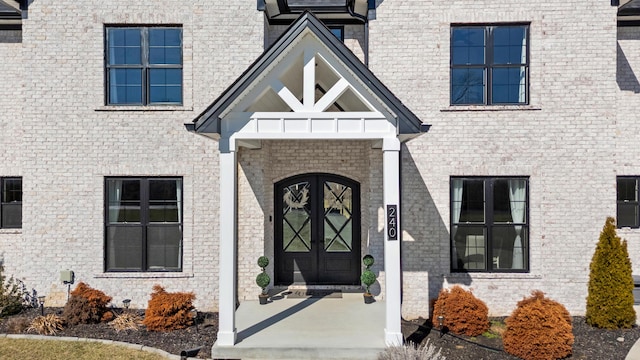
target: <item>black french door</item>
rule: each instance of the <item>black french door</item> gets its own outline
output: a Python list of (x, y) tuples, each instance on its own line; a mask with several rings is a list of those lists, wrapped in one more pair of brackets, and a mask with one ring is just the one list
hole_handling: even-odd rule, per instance
[(336, 284), (355, 285), (359, 284), (360, 268), (360, 190), (357, 182), (341, 176), (326, 174), (305, 174), (283, 180), (275, 185), (275, 224), (274, 228), (275, 254), (275, 283), (279, 285), (298, 283), (327, 285)]

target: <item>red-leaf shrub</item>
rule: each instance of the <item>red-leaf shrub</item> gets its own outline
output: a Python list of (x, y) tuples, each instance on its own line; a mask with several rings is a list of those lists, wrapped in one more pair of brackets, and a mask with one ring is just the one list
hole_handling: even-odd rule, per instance
[(485, 332), (489, 329), (488, 308), (485, 303), (474, 296), (470, 291), (466, 291), (459, 286), (455, 286), (449, 290), (442, 289), (434, 305), (433, 317), (435, 320), (439, 316), (444, 316), (443, 325), (454, 333), (470, 336), (478, 336)]
[(113, 314), (108, 310), (107, 305), (112, 299), (103, 292), (92, 288), (83, 282), (80, 282), (72, 292), (69, 300), (66, 304), (63, 311), (63, 317), (68, 325), (96, 323), (109, 321), (113, 318)]
[(574, 340), (570, 314), (563, 305), (553, 300), (544, 297), (544, 293), (540, 291), (534, 291), (531, 297), (521, 300), (514, 311), (505, 321), (507, 327), (503, 337), (504, 351), (526, 360), (548, 360), (565, 358), (572, 354), (572, 347)]
[(191, 292), (189, 293), (182, 292), (170, 293), (166, 292), (164, 288), (159, 285), (154, 285), (143, 322), (147, 329), (151, 331), (168, 331), (185, 328), (191, 326), (193, 322), (193, 302), (195, 299), (195, 294)]

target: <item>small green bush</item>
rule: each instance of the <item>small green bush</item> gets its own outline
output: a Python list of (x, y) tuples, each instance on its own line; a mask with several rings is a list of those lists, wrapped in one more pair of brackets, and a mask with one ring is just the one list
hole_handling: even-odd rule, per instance
[(627, 243), (616, 234), (615, 223), (613, 217), (608, 217), (599, 238), (590, 266), (586, 315), (586, 322), (595, 327), (607, 329), (630, 328), (636, 323), (636, 314), (633, 306), (634, 302), (633, 291), (634, 286), (632, 274), (632, 269), (627, 248)]
[(24, 299), (26, 295), (26, 290), (23, 283), (19, 280), (15, 279), (11, 276), (8, 280), (4, 274), (4, 267), (0, 262), (0, 317), (16, 314), (23, 310), (24, 306)]
[(542, 291), (534, 291), (531, 297), (521, 300), (514, 311), (505, 321), (506, 329), (503, 335), (503, 345), (506, 352), (526, 360), (545, 360), (562, 359), (571, 355), (574, 341), (570, 314), (562, 304), (544, 297)]
[(269, 265), (269, 261), (268, 257), (264, 256), (260, 256), (258, 259), (257, 263), (259, 267), (263, 269), (263, 271)]
[(470, 291), (466, 291), (457, 285), (450, 289), (442, 289), (434, 305), (433, 317), (444, 316), (443, 325), (452, 332), (469, 336), (478, 336), (484, 333), (489, 329), (488, 308), (485, 303), (474, 296)]
[(262, 272), (256, 276), (256, 284), (262, 289), (262, 293), (266, 295), (266, 289), (270, 282), (270, 278), (268, 274), (266, 272)]
[(366, 289), (366, 293), (369, 294), (370, 292), (370, 287), (376, 280), (376, 275), (370, 270), (365, 270), (361, 275), (361, 282), (364, 284)]
[(363, 264), (365, 265), (366, 269), (368, 269), (373, 265), (375, 261), (373, 256), (368, 254), (363, 257)]

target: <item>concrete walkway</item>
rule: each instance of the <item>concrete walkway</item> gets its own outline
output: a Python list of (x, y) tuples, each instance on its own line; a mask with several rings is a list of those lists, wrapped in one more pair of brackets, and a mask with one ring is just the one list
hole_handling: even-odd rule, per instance
[(288, 299), (282, 296), (276, 296), (274, 300), (266, 305), (261, 305), (256, 301), (243, 301), (236, 312), (236, 326), (238, 330), (238, 343), (231, 347), (224, 347), (214, 344), (212, 351), (213, 359), (365, 359), (375, 359), (378, 353), (385, 348), (384, 333), (385, 307), (383, 302), (364, 304), (361, 291), (360, 293), (343, 293), (341, 298), (322, 298)]
[[(640, 340), (639, 340), (633, 345), (625, 359), (626, 360), (640, 360)], [(634, 305), (635, 312), (637, 317), (636, 324), (640, 326), (640, 305)]]

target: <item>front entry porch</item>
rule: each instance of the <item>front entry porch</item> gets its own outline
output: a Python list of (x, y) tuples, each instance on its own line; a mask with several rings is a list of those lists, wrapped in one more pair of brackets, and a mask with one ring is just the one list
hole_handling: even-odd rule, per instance
[(237, 342), (234, 346), (221, 346), (216, 342), (212, 349), (212, 358), (217, 359), (364, 359), (375, 359), (377, 353), (385, 349), (385, 301), (379, 301), (372, 304), (364, 304), (361, 292), (342, 291), (342, 298), (325, 297), (300, 299), (288, 299), (281, 291), (273, 296), (273, 301), (266, 305), (259, 305), (258, 301), (243, 301), (236, 310)]
[[(365, 65), (311, 13), (305, 13), (187, 128), (200, 134), (216, 139), (219, 143), (219, 201), (220, 211), (218, 256), (219, 262), (219, 327), (217, 343), (226, 347), (250, 343), (255, 329), (274, 328), (287, 324), (282, 331), (289, 329), (293, 345), (300, 345), (308, 338), (312, 341), (324, 334), (351, 328), (357, 334), (364, 330), (384, 329), (381, 335), (386, 345), (402, 345), (401, 320), (401, 276), (400, 245), (402, 230), (400, 199), (400, 159), (401, 143), (417, 136), (428, 128), (386, 88)], [(296, 314), (304, 314), (321, 302), (306, 301), (311, 305), (291, 314), (282, 309), (259, 322), (241, 325), (240, 315), (250, 303), (244, 302), (236, 314), (239, 291), (254, 287), (247, 276), (238, 277), (240, 267), (243, 272), (263, 252), (269, 254), (268, 246), (239, 248), (239, 220), (247, 213), (247, 203), (260, 204), (264, 219), (254, 219), (256, 225), (260, 222), (268, 228), (272, 226), (273, 213), (264, 211), (265, 197), (239, 197), (240, 186), (253, 181), (259, 194), (265, 192), (260, 181), (277, 182), (285, 177), (269, 176), (274, 166), (289, 166), (285, 175), (290, 176), (312, 172), (337, 174), (366, 181), (375, 180), (377, 192), (368, 192), (369, 196), (379, 194), (367, 204), (369, 219), (374, 218), (363, 239), (351, 232), (351, 242), (331, 236), (327, 242), (325, 234), (343, 234), (336, 226), (337, 213), (330, 222), (331, 231), (309, 231), (314, 235), (298, 246), (323, 243), (327, 252), (337, 252), (335, 246), (356, 247), (348, 253), (357, 255), (358, 241), (371, 241), (368, 248), (376, 251), (378, 263), (384, 265), (378, 277), (385, 302), (374, 304), (381, 311), (384, 324), (380, 327), (362, 325), (362, 319), (352, 317), (344, 299), (333, 311), (347, 311), (330, 317), (321, 311), (314, 311), (316, 317), (297, 325)], [(307, 261), (325, 260), (326, 273), (320, 274), (320, 267), (311, 264), (306, 271), (298, 266), (299, 276), (306, 283), (353, 284), (358, 282), (359, 261), (313, 252)], [(305, 158), (303, 154), (318, 151), (331, 154), (330, 141), (361, 142), (380, 152), (373, 157), (369, 150), (358, 158), (343, 151), (336, 155), (347, 162), (357, 160), (359, 164), (367, 164), (368, 173), (352, 174), (354, 168), (324, 168)], [(241, 148), (260, 150), (272, 141), (322, 141), (316, 147), (299, 152), (291, 152), (289, 147), (275, 147), (275, 151), (266, 151), (258, 166), (239, 168), (238, 161), (242, 153)], [(276, 272), (275, 283), (296, 283), (296, 266), (289, 271)], [(347, 319), (353, 319), (342, 326), (332, 326), (324, 331), (304, 335), (308, 328), (324, 321), (335, 325)], [(309, 213), (318, 223), (323, 221), (318, 209)], [(320, 349), (328, 344), (321, 342), (308, 344), (309, 349)], [(250, 176), (239, 176), (239, 172), (249, 170), (253, 171)], [(367, 318), (371, 310), (363, 307), (362, 317)], [(251, 251), (251, 260), (238, 250)], [(297, 240), (300, 229), (291, 227)], [(369, 332), (363, 343), (372, 344)], [(277, 339), (290, 338), (277, 331)], [(342, 213), (342, 224), (351, 224)], [(281, 279), (287, 273), (292, 273), (292, 279)], [(349, 346), (361, 346), (353, 338)], [(278, 161), (279, 154), (288, 154), (284, 160)], [(273, 264), (287, 264), (278, 258)], [(293, 316), (290, 323), (283, 315)], [(269, 341), (271, 347), (278, 343)], [(377, 168), (373, 170), (372, 160)]]

